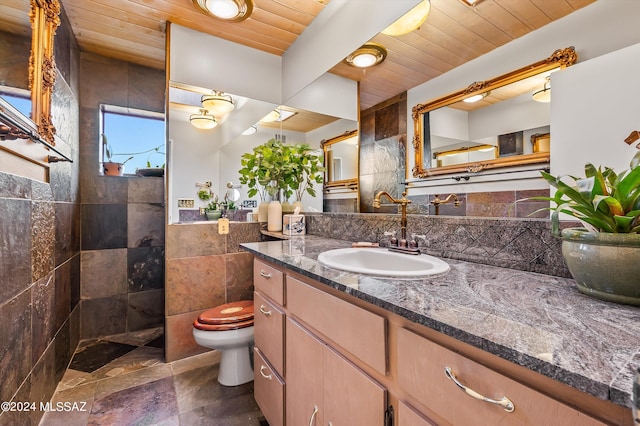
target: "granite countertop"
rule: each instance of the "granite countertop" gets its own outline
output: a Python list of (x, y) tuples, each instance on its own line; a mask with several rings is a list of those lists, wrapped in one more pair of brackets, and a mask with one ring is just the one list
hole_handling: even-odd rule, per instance
[(634, 374), (640, 366), (640, 308), (600, 301), (578, 293), (574, 280), (444, 258), (451, 267), (449, 272), (422, 279), (404, 279), (384, 278), (346, 272), (321, 266), (316, 259), (325, 250), (350, 247), (352, 242), (309, 235), (288, 240), (240, 244), (249, 252), (389, 311), (537, 372), (589, 394), (625, 407), (631, 407)]

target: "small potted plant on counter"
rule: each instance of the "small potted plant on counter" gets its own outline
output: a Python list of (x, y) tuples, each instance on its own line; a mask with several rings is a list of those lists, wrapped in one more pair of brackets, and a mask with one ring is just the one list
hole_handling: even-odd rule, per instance
[(210, 202), (205, 206), (204, 211), (205, 209), (205, 214), (208, 220), (218, 220), (222, 216), (222, 212), (220, 209), (220, 204), (218, 196), (212, 196)]
[(292, 166), (285, 179), (288, 187), (292, 189), (296, 196), (296, 200), (293, 204), (292, 211), (298, 206), (302, 212), (302, 198), (305, 192), (314, 198), (317, 194), (313, 186), (314, 183), (321, 184), (323, 183), (325, 168), (322, 166), (323, 158), (307, 144), (298, 144), (290, 147), (290, 162)]
[[(585, 165), (585, 177), (563, 176), (555, 176), (541, 171), (543, 177), (556, 191), (554, 197), (533, 197), (530, 199), (549, 201), (553, 204), (544, 210), (552, 210), (552, 230), (555, 235), (560, 235), (562, 239), (562, 254), (572, 275), (576, 281), (580, 292), (600, 299), (627, 304), (640, 305), (640, 199), (640, 151), (631, 159), (630, 168), (619, 173), (608, 167), (596, 167), (590, 163)], [(584, 228), (570, 228), (559, 231), (559, 216), (562, 212), (582, 222)]]

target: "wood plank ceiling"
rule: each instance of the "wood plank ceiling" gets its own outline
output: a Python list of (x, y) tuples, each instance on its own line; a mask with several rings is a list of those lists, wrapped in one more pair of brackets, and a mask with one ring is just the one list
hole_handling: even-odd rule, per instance
[[(591, 3), (596, 0), (485, 0), (473, 8), (457, 0), (431, 0), (431, 12), (425, 24), (418, 30), (406, 35), (396, 37), (377, 35), (372, 41), (382, 44), (388, 49), (388, 56), (382, 64), (366, 70), (357, 69), (343, 63), (336, 64), (329, 72), (360, 82), (361, 109), (366, 109), (433, 78)], [(249, 19), (239, 23), (225, 23), (209, 17), (196, 9), (191, 0), (61, 0), (81, 50), (160, 69), (165, 67), (165, 40), (166, 22), (170, 21), (205, 33), (281, 56), (321, 11), (330, 0), (255, 0), (254, 12)], [(0, 14), (10, 16), (26, 4), (27, 0), (2, 0)]]

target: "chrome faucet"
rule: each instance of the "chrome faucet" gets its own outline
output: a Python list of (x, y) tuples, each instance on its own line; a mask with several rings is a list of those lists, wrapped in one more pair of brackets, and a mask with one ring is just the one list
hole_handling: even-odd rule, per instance
[(399, 240), (392, 238), (390, 243), (389, 250), (412, 254), (420, 254), (420, 252), (415, 241), (407, 242), (407, 219), (406, 206), (412, 202), (406, 198), (406, 192), (402, 192), (402, 199), (394, 199), (387, 191), (381, 191), (376, 194), (372, 204), (374, 208), (381, 208), (381, 197), (386, 196), (392, 203), (401, 205), (401, 235)]
[(461, 203), (458, 198), (456, 194), (449, 194), (444, 200), (439, 198), (439, 194), (436, 194), (434, 199), (430, 202), (435, 208), (435, 215), (439, 215), (439, 209), (441, 204), (445, 204), (451, 202), (452, 199), (453, 201), (454, 207), (457, 208), (459, 207)]

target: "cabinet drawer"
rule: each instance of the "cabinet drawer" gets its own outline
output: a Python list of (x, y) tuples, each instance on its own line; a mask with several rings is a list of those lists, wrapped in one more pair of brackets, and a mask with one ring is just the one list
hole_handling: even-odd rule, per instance
[(270, 364), (266, 361), (257, 346), (254, 350), (254, 396), (255, 400), (270, 426), (282, 426), (284, 423), (284, 382), (273, 370)]
[(260, 293), (254, 292), (254, 328), (255, 346), (259, 348), (262, 354), (268, 359), (271, 364), (281, 376), (284, 372), (284, 358), (283, 354), (284, 336), (284, 323), (285, 315), (273, 304), (267, 300)]
[(345, 301), (314, 288), (294, 278), (287, 276), (287, 301), (289, 311), (311, 327), (334, 342), (383, 375), (387, 373), (386, 340), (386, 322), (385, 318), (353, 305)]
[[(421, 405), (452, 424), (477, 425), (497, 424), (512, 425), (535, 425), (548, 424), (552, 418), (554, 424), (587, 426), (604, 424), (576, 410), (500, 374), (492, 370), (405, 329), (399, 329), (397, 343), (398, 385)], [(482, 395), (493, 400), (501, 400), (504, 396), (511, 401), (516, 409), (509, 413), (499, 405), (474, 398), (460, 389), (445, 373), (446, 366), (461, 384)]]
[(270, 298), (280, 305), (284, 305), (284, 282), (283, 273), (277, 269), (257, 259), (254, 259), (254, 288)]

